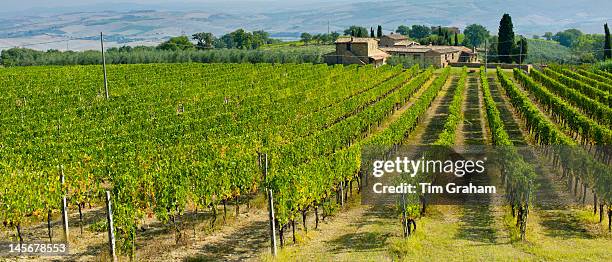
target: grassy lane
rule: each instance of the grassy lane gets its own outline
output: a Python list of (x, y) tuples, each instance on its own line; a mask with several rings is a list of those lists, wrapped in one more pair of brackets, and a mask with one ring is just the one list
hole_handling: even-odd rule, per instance
[[(420, 227), (415, 234), (407, 239), (397, 238), (390, 242), (390, 251), (393, 257), (405, 261), (471, 261), (494, 260), (512, 260), (517, 257), (529, 258), (529, 255), (515, 248), (511, 244), (502, 222), (503, 216), (502, 208), (491, 203), (487, 205), (472, 203), (468, 200), (467, 205), (442, 205), (430, 206), (426, 217), (419, 219), (418, 223)], [(457, 132), (457, 141), (460, 145), (468, 142), (473, 145), (487, 143), (487, 130), (484, 124), (483, 113), (481, 109), (482, 99), (479, 88), (478, 73), (472, 73), (468, 75), (465, 101), (463, 105), (464, 115), (464, 123), (459, 125)], [(473, 177), (474, 180), (491, 180), (496, 179), (491, 177)], [(494, 183), (491, 181), (480, 181), (480, 183)], [(489, 199), (492, 203), (495, 199)], [(420, 141), (410, 141), (416, 143)]]
[(458, 79), (458, 74), (454, 71), (447, 81), (446, 85), (440, 92), (428, 110), (424, 115), (421, 121), (415, 129), (404, 142), (405, 145), (422, 145), (431, 144), (437, 140), (440, 133), (443, 131), (446, 118), (448, 117), (449, 106), (452, 101), (454, 92)]
[[(478, 197), (478, 202), (472, 201), (468, 199), (465, 205), (461, 206), (460, 228), (455, 237), (485, 244), (496, 244), (507, 242), (507, 237), (503, 231), (503, 226), (499, 223), (499, 218), (503, 216), (503, 211), (493, 201), (501, 201), (488, 195)], [(483, 100), (478, 72), (469, 74), (463, 109), (464, 111), (464, 122), (463, 129), (457, 133), (459, 141), (463, 141), (465, 145), (486, 145), (489, 137), (486, 126), (486, 115), (483, 111)], [(481, 185), (488, 185), (499, 184), (498, 177), (492, 177), (490, 173), (488, 176), (476, 175), (470, 176), (470, 181)], [(499, 192), (501, 196), (504, 192)], [(482, 204), (483, 199), (486, 204)]]
[(467, 145), (484, 145), (488, 143), (486, 131), (485, 114), (483, 111), (484, 106), (483, 105), (482, 94), (480, 90), (480, 82), (478, 72), (468, 74), (467, 87), (465, 93), (465, 97), (463, 105), (464, 109), (464, 124), (458, 131), (459, 141), (464, 141), (456, 144), (460, 145), (464, 144)]

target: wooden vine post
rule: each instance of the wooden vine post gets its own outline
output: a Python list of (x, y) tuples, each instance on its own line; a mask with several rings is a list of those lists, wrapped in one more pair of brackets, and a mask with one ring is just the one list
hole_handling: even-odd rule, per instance
[(117, 257), (115, 251), (115, 238), (114, 234), (113, 217), (112, 212), (111, 201), (110, 192), (106, 190), (106, 202), (107, 212), (108, 230), (109, 244), (109, 248), (110, 254), (112, 258), (112, 261), (117, 261)]
[(69, 241), (69, 229), (68, 224), (67, 203), (67, 194), (65, 186), (65, 178), (63, 168), (63, 166), (60, 166), (60, 178), (62, 189), (62, 221), (64, 234), (64, 238), (67, 244)]
[(273, 197), (272, 190), (268, 188), (268, 194), (269, 214), (270, 223), (271, 241), (271, 249), (272, 255), (276, 257), (277, 253), (276, 237), (275, 226), (275, 219), (273, 201)]
[(405, 194), (402, 194), (401, 197), (402, 216), (402, 223), (403, 233), (403, 237), (406, 238), (408, 237), (408, 226), (409, 226), (407, 222), (406, 203), (406, 201)]
[[(272, 189), (266, 188), (266, 194), (268, 201), (269, 212), (270, 228), (271, 253), (275, 258), (277, 254), (276, 234), (274, 208), (273, 201), (273, 194)], [(260, 166), (263, 164), (263, 172), (264, 180), (266, 179), (268, 171), (268, 153), (263, 154), (263, 159), (260, 158)], [(261, 163), (261, 159), (265, 163)]]

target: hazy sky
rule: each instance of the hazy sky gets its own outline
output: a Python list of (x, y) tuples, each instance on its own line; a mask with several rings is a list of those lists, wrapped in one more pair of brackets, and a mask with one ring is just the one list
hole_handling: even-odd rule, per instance
[[(61, 8), (72, 9), (85, 6), (116, 7), (117, 3), (121, 3), (124, 6), (129, 6), (130, 4), (139, 5), (144, 5), (153, 7), (158, 6), (169, 9), (179, 9), (190, 8), (200, 6), (212, 5), (219, 6), (230, 6), (236, 3), (246, 4), (254, 7), (272, 4), (276, 7), (297, 7), (317, 3), (323, 3), (349, 1), (350, 0), (336, 0), (332, 1), (326, 0), (240, 0), (181, 0), (177, 1), (151, 0), (84, 0), (80, 1), (76, 0), (2, 0), (3, 3), (0, 9), (0, 12), (5, 12), (22, 11), (32, 9), (43, 10), (49, 8)], [(353, 2), (366, 1), (364, 0), (358, 0)]]

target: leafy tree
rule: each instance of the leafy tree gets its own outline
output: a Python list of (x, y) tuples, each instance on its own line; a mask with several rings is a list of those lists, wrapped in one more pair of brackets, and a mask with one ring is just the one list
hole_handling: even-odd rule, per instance
[(431, 28), (427, 26), (423, 25), (412, 25), (412, 27), (410, 31), (409, 32), (409, 36), (413, 39), (419, 39), (424, 38), (430, 35), (431, 33)]
[(488, 40), (487, 55), (489, 57), (485, 58), (487, 59), (489, 63), (494, 62), (499, 62), (498, 49), (498, 45), (497, 40), (498, 42), (498, 37), (496, 36), (490, 36)]
[(509, 14), (504, 14), (500, 22), (498, 37), (497, 52), (499, 57), (499, 61), (503, 63), (512, 63), (513, 59), (512, 58), (513, 52), (515, 49), (516, 44), (515, 43), (515, 35), (513, 29), (513, 25), (511, 17)]
[[(310, 47), (298, 50), (288, 50), (284, 49), (272, 50), (251, 50), (229, 49), (219, 49), (197, 50), (194, 48), (187, 50), (162, 50), (155, 47), (141, 46), (136, 46), (129, 52), (122, 52), (118, 51), (108, 52), (106, 58), (108, 64), (133, 64), (156, 63), (181, 63), (190, 62), (213, 63), (324, 63), (323, 53), (313, 52), (313, 50), (318, 50)], [(0, 55), (4, 66), (56, 65), (93, 65), (101, 63), (101, 58), (100, 51), (88, 51), (76, 52), (72, 51), (58, 52), (49, 52), (18, 48), (4, 49)]]
[(546, 40), (550, 40), (549, 41), (553, 39), (553, 33), (551, 32), (546, 32), (543, 36)]
[(439, 37), (436, 35), (430, 35), (423, 38), (417, 39), (416, 39), (421, 45), (438, 44), (440, 41), (440, 37)]
[(214, 47), (214, 43), (216, 39), (212, 33), (201, 32), (192, 35), (192, 39), (197, 41), (196, 47), (201, 50), (204, 49), (209, 49)]
[(528, 50), (528, 43), (526, 38), (521, 36), (519, 41), (518, 41), (516, 49), (514, 53), (517, 54), (518, 54), (518, 56), (514, 56), (515, 62), (521, 64), (524, 62), (527, 56)]
[(340, 37), (340, 33), (334, 31), (334, 33), (333, 31), (330, 35), (330, 39), (333, 43), (334, 42)]
[(382, 27), (381, 25), (378, 25), (377, 32), (377, 38), (381, 38), (383, 36), (383, 32)]
[(135, 49), (130, 46), (123, 46), (117, 49), (119, 50), (117, 51), (122, 52), (131, 52)]
[(262, 30), (257, 30), (259, 31), (253, 31), (252, 33), (253, 39), (252, 44), (253, 44), (252, 48), (255, 49), (265, 44), (270, 44), (274, 41), (270, 38), (270, 34), (269, 33)]
[(468, 26), (467, 26), (464, 31), (464, 36), (463, 45), (470, 47), (480, 47), (490, 35), (489, 31), (483, 26), (478, 24), (472, 24)]
[(252, 34), (251, 34), (247, 32), (243, 29), (239, 29), (231, 33), (233, 39), (236, 44), (236, 48), (241, 49), (251, 49), (253, 40)]
[(532, 38), (538, 40), (536, 39), (540, 39), (540, 36), (538, 35), (533, 35)]
[(157, 48), (161, 50), (170, 50), (174, 51), (179, 50), (183, 50), (194, 49), (194, 44), (190, 42), (190, 39), (186, 36), (181, 36), (177, 37), (174, 37), (160, 44)]
[(600, 50), (605, 44), (605, 36), (600, 34), (583, 34), (576, 40), (572, 47), (572, 51), (578, 55), (578, 60), (583, 63), (593, 63), (599, 60), (604, 59), (604, 52), (593, 52), (593, 50)]
[(316, 44), (320, 44), (323, 40), (323, 34), (314, 34), (316, 35), (312, 35), (312, 41), (316, 43)]
[(553, 36), (553, 40), (558, 42), (562, 45), (568, 47), (572, 47), (576, 42), (579, 37), (583, 34), (580, 30), (576, 29), (567, 29), (567, 30), (560, 32), (559, 32)]
[(312, 39), (313, 41), (313, 36), (311, 34), (304, 32), (303, 34), (302, 32), (300, 39), (301, 37), (301, 41), (302, 41), (307, 45)]
[(604, 38), (604, 60), (612, 58), (612, 48), (610, 36), (610, 32), (607, 22), (604, 26), (605, 35)]
[(217, 48), (235, 48), (235, 44), (231, 35), (229, 34), (225, 34), (214, 43), (214, 47)]
[(404, 25), (400, 25), (396, 30), (395, 32), (405, 36), (409, 36), (411, 31), (410, 27)]
[(219, 40), (214, 42), (214, 46), (217, 48), (225, 48), (252, 49), (256, 49), (262, 45), (275, 42), (274, 40), (269, 37), (269, 33), (262, 31), (255, 31), (252, 33), (248, 32), (243, 29), (238, 29), (238, 30), (222, 36)]
[(350, 26), (348, 29), (344, 30), (344, 34), (356, 37), (367, 37), (368, 35), (368, 30), (364, 27), (353, 25), (354, 26)]

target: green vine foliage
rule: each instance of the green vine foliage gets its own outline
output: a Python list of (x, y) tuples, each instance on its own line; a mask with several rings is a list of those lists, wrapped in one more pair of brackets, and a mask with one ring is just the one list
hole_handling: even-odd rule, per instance
[[(587, 85), (594, 87), (600, 90), (608, 93), (612, 92), (612, 86), (605, 81), (601, 82), (599, 77), (590, 77), (583, 75), (585, 73), (578, 73), (566, 68), (558, 66), (551, 67), (553, 70), (566, 76), (582, 82)], [(590, 73), (583, 70), (582, 72)]]
[[(517, 110), (525, 121), (530, 132), (539, 145), (544, 147), (544, 152), (550, 158), (555, 160), (555, 164), (561, 167), (568, 174), (572, 174), (578, 177), (600, 197), (604, 203), (612, 203), (612, 193), (610, 183), (612, 180), (612, 173), (608, 165), (603, 163), (592, 155), (583, 147), (577, 146), (576, 142), (561, 131), (540, 112), (538, 108), (533, 104), (528, 96), (522, 91), (498, 68), (498, 77), (512, 104)], [(551, 95), (551, 93), (529, 78), (525, 73), (515, 70), (514, 72), (515, 76), (527, 89), (533, 93), (535, 97), (541, 97), (537, 100), (544, 104), (550, 100), (542, 99), (547, 97), (553, 101), (559, 106), (567, 106), (565, 102), (556, 100), (559, 99)], [(571, 111), (561, 111), (571, 113)]]
[[(508, 194), (508, 201), (510, 205), (528, 207), (534, 198), (534, 193), (537, 186), (535, 179), (537, 175), (533, 166), (526, 161), (517, 151), (504, 127), (499, 110), (492, 96), (486, 73), (483, 66), (480, 70), (480, 77), (487, 118), (488, 125), (492, 135), (492, 140), (498, 154), (498, 158), (502, 167), (502, 178)], [(498, 74), (504, 75), (498, 67)]]
[(455, 144), (456, 130), (458, 126), (463, 120), (464, 118), (462, 105), (464, 100), (464, 91), (466, 86), (467, 74), (467, 67), (463, 67), (454, 93), (452, 101), (449, 107), (449, 115), (445, 123), (444, 128), (434, 145), (451, 146)]
[(534, 69), (530, 72), (530, 76), (561, 98), (580, 109), (584, 114), (600, 123), (600, 124), (605, 125), (609, 128), (612, 124), (612, 109), (606, 105), (603, 104), (598, 101), (594, 100), (574, 89), (570, 88), (563, 84), (543, 74), (539, 71)]
[[(289, 144), (330, 134), (325, 147), (302, 152), (318, 154), (316, 159), (298, 156), (305, 164), (322, 157), (334, 156), (340, 169), (336, 170), (343, 176), (354, 173), (349, 167), (355, 167), (355, 150), (341, 151), (346, 142), (359, 139), (358, 128), (345, 132), (339, 127), (354, 123), (361, 127), (380, 119), (402, 98), (411, 95), (411, 90), (397, 87), (413, 78), (421, 70), (417, 67), (404, 71), (401, 67), (337, 66), (298, 64), (149, 64), (145, 65), (112, 65), (108, 67), (111, 99), (105, 100), (100, 89), (99, 68), (94, 66), (10, 68), (0, 71), (3, 96), (0, 100), (0, 120), (3, 127), (0, 132), (0, 218), (6, 226), (13, 227), (27, 222), (33, 217), (44, 218), (48, 211), (57, 212), (62, 195), (66, 194), (71, 205), (91, 204), (104, 206), (104, 191), (111, 191), (116, 233), (121, 248), (126, 252), (133, 252), (138, 227), (145, 217), (155, 216), (159, 221), (170, 224), (183, 215), (189, 205), (212, 209), (222, 201), (256, 192), (263, 185), (262, 168), (258, 160), (259, 154), (279, 152)], [(61, 171), (65, 174), (66, 184), (62, 186), (59, 179)], [(295, 160), (295, 167), (303, 164)]]
[(554, 79), (568, 86), (570, 86), (584, 94), (612, 108), (612, 99), (611, 94), (607, 92), (591, 86), (584, 83), (579, 80), (569, 77), (559, 73), (547, 68), (543, 70), (544, 74), (545, 74)]
[(515, 78), (527, 89), (535, 96), (539, 103), (545, 107), (552, 114), (557, 118), (564, 119), (563, 124), (581, 135), (584, 144), (591, 143), (598, 145), (608, 145), (612, 144), (612, 132), (606, 127), (600, 125), (591, 119), (581, 113), (559, 97), (543, 86), (536, 82), (530, 77), (518, 69), (514, 71)]

